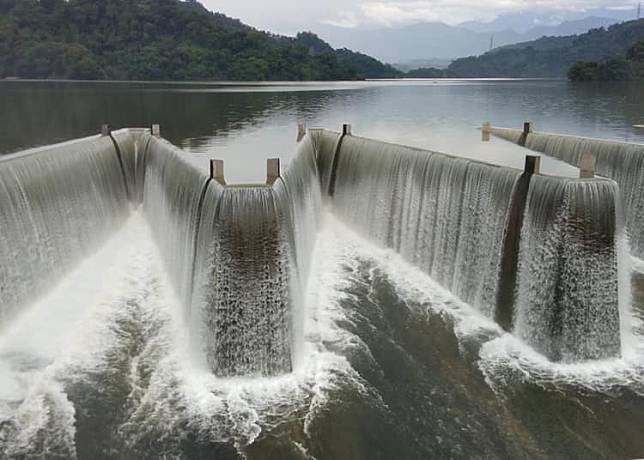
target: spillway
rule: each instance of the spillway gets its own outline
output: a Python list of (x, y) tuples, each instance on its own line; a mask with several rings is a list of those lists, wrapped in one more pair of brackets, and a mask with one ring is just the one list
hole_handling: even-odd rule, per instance
[(121, 130), (106, 136), (80, 140), (0, 160), (0, 176), (3, 198), (0, 208), (0, 256), (9, 262), (0, 268), (2, 318), (10, 318), (64, 274), (77, 260), (96, 249), (124, 220), (131, 206), (141, 206), (182, 307), (191, 341), (207, 366), (218, 376), (273, 376), (290, 372), (299, 360), (304, 303), (313, 251), (324, 206), (361, 236), (400, 254), (404, 259), (552, 360), (570, 362), (619, 356), (621, 352), (619, 270), (622, 261), (616, 248), (623, 232), (618, 184), (602, 178), (582, 180), (545, 176), (418, 149), (322, 130), (309, 130), (283, 173), (264, 185), (228, 185), (196, 164), (187, 153), (145, 130)]
[[(526, 342), (552, 360), (570, 362), (619, 356), (621, 352), (620, 326), (620, 306), (618, 291), (618, 242), (622, 235), (621, 206), (616, 182), (602, 179), (575, 179), (536, 175), (526, 182), (521, 178), (527, 173), (443, 154), (351, 136), (318, 131), (318, 160), (321, 167), (331, 167), (326, 184), (333, 212), (360, 234), (401, 254), (407, 261), (423, 270), (442, 285), (489, 317), (499, 319), (502, 326), (518, 335)], [(518, 227), (512, 213), (521, 215)], [(512, 295), (503, 297), (502, 290), (508, 290)]]
[(628, 231), (631, 250), (637, 257), (644, 258), (644, 234), (641, 230), (644, 226), (644, 173), (644, 145), (584, 137), (530, 131), (527, 135), (519, 129), (492, 127), (491, 131), (494, 135), (515, 143), (519, 143), (532, 150), (544, 153), (573, 165), (579, 167), (584, 154), (592, 154), (596, 161), (596, 169), (597, 173), (616, 181), (619, 187), (625, 212), (625, 220)]
[(534, 176), (528, 195), (519, 255), (515, 332), (522, 339), (553, 360), (570, 362), (619, 356), (621, 352), (619, 286), (619, 238), (624, 238), (620, 212), (617, 208), (618, 186), (612, 181), (602, 180), (596, 181), (558, 180), (552, 177)]
[(110, 137), (95, 136), (51, 146), (34, 149), (0, 158), (0, 329), (32, 301), (49, 289), (84, 257), (96, 250), (125, 220), (129, 212), (127, 186), (123, 173), (123, 166)]
[(211, 177), (188, 160), (187, 155), (162, 139), (152, 137), (148, 142), (143, 198), (143, 208), (159, 245), (175, 288), (185, 307), (184, 317), (189, 324), (195, 346), (204, 351), (207, 364), (217, 375), (226, 376), (276, 375), (290, 372), (293, 366), (295, 343), (301, 336), (298, 307), (308, 278), (309, 259), (317, 233), (320, 208), (320, 196), (313, 150), (303, 143), (286, 173), (271, 185), (228, 186)]
[[(507, 212), (520, 171), (483, 164), (432, 152), (423, 151), (348, 135), (337, 154), (338, 158), (332, 206), (339, 218), (373, 241), (393, 249), (462, 299), (492, 316), (495, 306), (497, 280)], [(322, 158), (332, 150), (318, 152)]]

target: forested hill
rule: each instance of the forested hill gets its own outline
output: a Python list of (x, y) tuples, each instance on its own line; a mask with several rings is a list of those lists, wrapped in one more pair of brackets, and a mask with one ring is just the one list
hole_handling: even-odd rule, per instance
[(579, 61), (601, 61), (623, 55), (640, 40), (644, 39), (644, 19), (614, 25), (608, 28), (598, 28), (577, 36), (557, 37), (545, 37), (538, 40), (508, 46), (493, 50), (480, 56), (458, 59), (451, 64), (446, 72), (448, 76), (467, 77), (565, 77), (572, 65)]
[(211, 12), (194, 0), (0, 0), (0, 77), (141, 80), (345, 80), (398, 77), (401, 72), (368, 56), (344, 49), (336, 51), (312, 33), (303, 33), (294, 38), (275, 35), (259, 31), (221, 14)]

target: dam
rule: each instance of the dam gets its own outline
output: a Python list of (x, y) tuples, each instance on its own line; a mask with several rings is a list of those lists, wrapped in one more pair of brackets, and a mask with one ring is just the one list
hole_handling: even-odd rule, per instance
[[(624, 195), (621, 176), (579, 178), (539, 174), (539, 157), (527, 156), (524, 171), (435, 152), (354, 136), (348, 124), (339, 133), (322, 129), (299, 130), (297, 151), (283, 172), (277, 161), (270, 161), (266, 184), (226, 184), (222, 161), (212, 160), (209, 172), (194, 164), (186, 154), (161, 137), (158, 124), (151, 129), (102, 130), (100, 135), (0, 157), (0, 222), (2, 229), (0, 236), (0, 328), (5, 328), (33, 302), (57, 284), (81, 259), (95, 252), (138, 208), (147, 222), (180, 304), (190, 340), (210, 370), (218, 377), (271, 377), (291, 373), (303, 340), (302, 319), (313, 251), (322, 226), (322, 213), (327, 211), (354, 232), (379, 247), (388, 248), (499, 326), (554, 362), (575, 363), (621, 357), (624, 338), (622, 325), (631, 308), (621, 278), (628, 260), (627, 226), (633, 226), (632, 209), (638, 205)], [(605, 160), (597, 153), (598, 173)], [(640, 247), (630, 231), (635, 251)]]
[(644, 258), (644, 236), (641, 229), (644, 224), (644, 198), (641, 192), (644, 182), (644, 177), (641, 173), (644, 163), (644, 144), (641, 144), (535, 131), (532, 123), (526, 122), (522, 129), (507, 128), (488, 126), (486, 131), (500, 138), (520, 145), (530, 150), (540, 152), (575, 166), (581, 167), (585, 157), (591, 156), (593, 165), (598, 174), (614, 180), (620, 188), (625, 215), (625, 221), (630, 233), (629, 237), (631, 250), (636, 257)]

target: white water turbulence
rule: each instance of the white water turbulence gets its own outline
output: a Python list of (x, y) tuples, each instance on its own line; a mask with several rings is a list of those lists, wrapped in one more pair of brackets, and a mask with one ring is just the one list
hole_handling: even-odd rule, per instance
[(227, 186), (209, 178), (205, 173), (188, 161), (185, 154), (163, 140), (151, 138), (146, 155), (146, 172), (143, 205), (178, 295), (184, 306), (185, 318), (190, 327), (193, 344), (202, 355), (206, 364), (219, 376), (269, 376), (282, 374), (292, 371), (296, 343), (302, 336), (302, 307), (310, 263), (310, 254), (316, 239), (321, 201), (313, 150), (309, 141), (304, 141), (282, 177), (272, 186)]
[(146, 167), (143, 196), (143, 211), (149, 223), (178, 297), (184, 305), (186, 317), (190, 315), (189, 308), (191, 296), (195, 240), (197, 233), (200, 210), (200, 199), (208, 181), (207, 174), (187, 161), (186, 154), (163, 139), (151, 137), (145, 157)]
[(537, 350), (554, 361), (572, 362), (617, 357), (621, 354), (620, 321), (621, 310), (627, 310), (629, 305), (620, 305), (619, 264), (624, 262), (619, 255), (620, 237), (624, 239), (617, 184), (609, 180), (561, 181), (550, 177), (534, 176), (528, 196), (519, 260), (518, 306), (514, 328), (517, 335)]
[[(562, 160), (575, 166), (580, 166), (582, 155), (589, 153), (595, 157), (596, 163), (596, 172), (601, 175), (615, 180), (619, 186), (625, 212), (625, 220), (629, 235), (630, 246), (634, 255), (640, 258), (644, 258), (644, 233), (642, 229), (644, 225), (644, 178), (644, 145), (638, 144), (574, 136), (535, 132), (526, 136), (525, 147)], [(502, 128), (493, 127), (492, 131), (495, 135), (518, 144), (522, 131), (518, 129)]]
[[(130, 322), (146, 309), (159, 310), (159, 299), (154, 295), (160, 284), (149, 273), (157, 269), (153, 243), (144, 239), (149, 236), (144, 220), (136, 213), (94, 254), (84, 259), (61, 279), (54, 288), (30, 305), (28, 309), (7, 327), (0, 338), (0, 458), (97, 458), (86, 454), (85, 444), (96, 440), (86, 436), (84, 430), (97, 431), (97, 426), (84, 427), (85, 417), (93, 411), (100, 412), (91, 416), (110, 418), (96, 406), (92, 407), (92, 397), (86, 394), (81, 397), (73, 390), (78, 385), (84, 385), (95, 374), (114, 372), (124, 369), (111, 361), (118, 342), (124, 342), (118, 359), (127, 363), (132, 357), (127, 354), (140, 352), (141, 343), (133, 343), (144, 338), (136, 328), (155, 327), (155, 321), (135, 325)], [(119, 384), (107, 378), (93, 383), (97, 392), (114, 396), (118, 394), (110, 386)], [(122, 415), (129, 412), (120, 401), (112, 401), (111, 411)], [(151, 315), (161, 317), (168, 312), (155, 310)], [(140, 373), (133, 360), (134, 375)], [(101, 446), (98, 442), (94, 452), (100, 452)], [(122, 411), (113, 410), (121, 404)]]
[(0, 329), (25, 306), (47, 291), (83, 257), (93, 252), (122, 224), (129, 212), (127, 190), (118, 154), (109, 136), (101, 137), (96, 136), (47, 147), (34, 149), (0, 158), (0, 275)]
[(418, 267), (451, 292), (520, 337), (537, 351), (553, 361), (572, 362), (621, 356), (620, 318), (630, 307), (622, 292), (629, 288), (619, 283), (621, 267), (627, 262), (618, 249), (624, 245), (618, 188), (614, 181), (602, 179), (579, 180), (561, 177), (527, 176), (517, 170), (489, 165), (465, 159), (347, 135), (334, 144), (333, 133), (318, 132), (318, 144), (327, 150), (317, 152), (319, 167), (334, 168), (328, 175), (330, 202), (335, 214), (358, 233), (384, 247), (393, 249), (414, 266)]
[(193, 308), (196, 313), (193, 328), (205, 330), (202, 334), (208, 364), (217, 375), (226, 376), (280, 375), (291, 371), (297, 359), (296, 353), (301, 350), (304, 298), (311, 261), (310, 257), (317, 234), (320, 209), (320, 195), (312, 149), (307, 139), (302, 145), (284, 173), (273, 186), (223, 186), (211, 180), (205, 195), (196, 254), (195, 289)]
[(280, 215), (280, 225), (284, 230), (287, 240), (290, 269), (290, 296), (292, 304), (291, 314), (292, 318), (292, 359), (294, 368), (301, 365), (303, 358), (303, 329), (306, 303), (305, 294), (308, 290), (313, 251), (320, 231), (322, 216), (322, 202), (319, 178), (312, 135), (307, 135), (299, 144), (296, 154), (286, 166), (285, 170), (273, 186), (273, 193)]
[[(209, 365), (218, 376), (280, 375), (291, 371), (291, 301), (288, 288), (290, 281), (288, 249), (285, 232), (280, 223), (272, 189), (266, 186), (226, 187), (221, 195), (214, 225), (210, 227), (212, 238), (208, 238), (211, 257), (207, 260), (209, 272), (204, 295), (205, 304), (200, 318), (207, 330), (205, 345)], [(204, 231), (204, 238), (209, 233)]]
[(343, 139), (337, 162), (337, 170), (332, 207), (341, 220), (372, 241), (394, 250), (463, 300), (476, 307), (489, 317), (494, 317), (504, 233), (512, 196), (520, 171), (492, 166), (442, 154), (350, 136)]

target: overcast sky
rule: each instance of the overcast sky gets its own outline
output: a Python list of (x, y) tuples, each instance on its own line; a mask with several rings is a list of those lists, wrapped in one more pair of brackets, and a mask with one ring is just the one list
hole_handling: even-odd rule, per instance
[(501, 14), (527, 11), (552, 14), (553, 18), (571, 11), (587, 11), (595, 8), (634, 9), (638, 0), (461, 0), (254, 0), (201, 0), (209, 8), (240, 19), (244, 22), (259, 28), (279, 33), (291, 34), (297, 31), (309, 29), (315, 30), (317, 24), (331, 24), (352, 27), (370, 25), (394, 26), (420, 22), (434, 22), (439, 21), (452, 24), (473, 20), (480, 21), (489, 21)]

